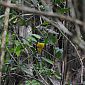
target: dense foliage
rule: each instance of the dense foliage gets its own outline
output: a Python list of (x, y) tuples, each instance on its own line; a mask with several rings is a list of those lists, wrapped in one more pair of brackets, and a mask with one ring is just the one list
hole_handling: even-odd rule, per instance
[[(5, 48), (2, 48), (0, 50), (1, 51), (4, 49), (5, 49), (4, 61), (0, 61), (3, 62), (5, 62), (3, 63), (1, 71), (2, 69), (1, 85), (65, 85), (63, 84), (65, 76), (64, 71), (65, 71), (63, 65), (65, 56), (63, 55), (66, 49), (68, 49), (69, 48), (65, 48), (65, 39), (67, 42), (67, 39), (71, 44), (70, 38), (68, 39), (68, 35), (72, 35), (71, 34), (68, 30), (69, 28), (67, 25), (67, 23), (62, 16), (57, 18), (44, 16), (45, 14), (40, 11), (42, 11), (50, 14), (54, 13), (57, 14), (68, 15), (70, 11), (70, 9), (67, 5), (67, 0), (24, 0), (13, 0), (10, 2), (17, 5), (15, 6), (21, 6), (24, 10), (21, 9), (16, 7), (8, 8), (10, 9), (8, 23), (7, 31), (5, 39), (6, 40), (5, 44)], [(5, 25), (4, 19), (6, 15), (5, 14), (6, 10), (6, 6), (3, 4), (1, 5), (0, 6), (0, 46), (2, 46), (2, 42), (4, 38), (3, 35), (2, 37), (4, 31)], [(28, 9), (24, 9), (24, 6), (31, 8), (35, 9), (36, 11), (39, 10), (38, 12), (29, 12), (25, 11)], [(69, 85), (72, 83), (72, 79), (70, 80), (66, 80), (69, 82), (65, 82)], [(78, 62), (79, 63), (78, 68), (79, 70), (80, 68), (80, 63)], [(67, 30), (64, 26), (67, 26), (68, 28)], [(66, 61), (70, 59), (68, 57)], [(76, 70), (72, 68), (72, 71)], [(40, 12), (42, 15), (42, 16), (39, 14)], [(0, 52), (0, 55), (1, 57), (1, 53)], [(69, 19), (68, 19), (68, 20), (72, 21)], [(67, 35), (64, 34), (66, 33)], [(78, 42), (77, 45), (78, 47)], [(75, 50), (75, 45), (74, 48)]]

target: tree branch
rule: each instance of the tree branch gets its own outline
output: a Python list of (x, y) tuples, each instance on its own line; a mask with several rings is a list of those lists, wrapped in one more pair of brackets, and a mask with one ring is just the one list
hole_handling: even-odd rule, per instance
[[(1, 72), (3, 64), (4, 66), (4, 62), (5, 50), (6, 38), (6, 36), (8, 27), (9, 17), (10, 8), (8, 6), (5, 11), (5, 13), (4, 17), (5, 15), (4, 20), (4, 27), (2, 35), (2, 39), (1, 48), (1, 53), (0, 60), (1, 58), (0, 63), (0, 79), (1, 79), (2, 73)], [(11, 2), (11, 0), (7, 0), (7, 3), (10, 4)], [(0, 80), (0, 81), (1, 81), (2, 80)]]
[(36, 10), (33, 8), (27, 7), (23, 5), (18, 5), (4, 2), (0, 2), (0, 5), (2, 5), (6, 7), (14, 8), (22, 11), (26, 11), (30, 13), (39, 14), (37, 15), (42, 15), (50, 17), (54, 17), (58, 18), (72, 22), (77, 24), (85, 26), (83, 25), (85, 25), (84, 22), (81, 21), (77, 19), (72, 18), (72, 17), (61, 15), (62, 14), (52, 13), (44, 12)]

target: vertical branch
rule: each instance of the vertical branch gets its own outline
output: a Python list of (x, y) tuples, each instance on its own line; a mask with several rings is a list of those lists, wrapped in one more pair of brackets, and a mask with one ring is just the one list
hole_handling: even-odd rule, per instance
[[(85, 0), (83, 0), (83, 20), (85, 24)], [(83, 29), (85, 33), (85, 25), (83, 28)]]
[(81, 72), (81, 84), (83, 84), (83, 80), (84, 68), (83, 62), (82, 61)]
[[(0, 59), (1, 57), (0, 64), (0, 77), (1, 75), (1, 71), (4, 64), (5, 49), (6, 40), (6, 36), (8, 27), (9, 16), (10, 8), (8, 6), (5, 11), (4, 23), (3, 34), (2, 32), (2, 37), (1, 50), (1, 54)], [(7, 0), (7, 3), (10, 3), (11, 1), (12, 0)], [(1, 79), (1, 76), (0, 78)], [(2, 80), (0, 80), (0, 81), (1, 81)]]
[[(83, 83), (84, 70), (84, 66), (83, 63), (85, 62), (82, 62), (81, 71), (81, 83)], [(83, 21), (85, 24), (85, 0), (83, 0), (83, 8), (82, 6), (83, 14)], [(83, 26), (83, 30), (85, 34), (85, 26)]]

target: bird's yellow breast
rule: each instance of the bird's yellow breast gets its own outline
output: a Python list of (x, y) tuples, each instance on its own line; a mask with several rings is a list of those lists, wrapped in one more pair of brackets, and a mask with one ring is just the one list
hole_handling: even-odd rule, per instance
[(39, 43), (38, 41), (37, 46), (37, 48), (44, 48), (45, 44), (43, 43)]
[(44, 47), (45, 47), (45, 43), (42, 43), (38, 42), (36, 46), (37, 46), (37, 49), (38, 53), (41, 53)]

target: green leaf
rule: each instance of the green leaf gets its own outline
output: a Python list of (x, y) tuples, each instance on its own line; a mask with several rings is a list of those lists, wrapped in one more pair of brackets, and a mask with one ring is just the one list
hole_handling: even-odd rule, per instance
[(20, 26), (26, 25), (26, 20), (22, 18), (19, 18), (18, 21), (19, 25), (22, 25)]
[(68, 8), (61, 8), (56, 11), (62, 14), (69, 12), (70, 9)]
[(41, 37), (41, 36), (36, 34), (32, 34), (32, 36), (38, 39), (42, 38)]
[(40, 83), (38, 81), (34, 80), (32, 80), (32, 85), (40, 85)]
[(16, 46), (20, 45), (20, 42), (17, 40), (15, 40), (15, 44)]
[(24, 81), (27, 83), (24, 85), (41, 85), (38, 81), (34, 80), (27, 80), (29, 81)]
[(53, 61), (52, 61), (49, 59), (42, 57), (42, 59), (48, 63), (53, 65)]
[(50, 68), (43, 66), (45, 67), (43, 67), (39, 69), (39, 73), (43, 75), (43, 76), (47, 76), (45, 75), (50, 76), (52, 75), (51, 69), (48, 69)]
[(34, 37), (30, 36), (30, 38), (29, 36), (27, 40), (32, 43), (33, 42), (37, 42), (37, 41)]
[(55, 49), (55, 53), (57, 58), (60, 59), (62, 58), (63, 50), (58, 48), (57, 46)]
[(30, 85), (31, 83), (31, 81), (29, 80), (27, 81), (25, 81), (25, 85)]
[(44, 41), (45, 44), (48, 44), (49, 42), (48, 38), (47, 37)]
[(49, 44), (50, 44), (54, 45), (57, 41), (57, 39), (56, 35), (52, 34), (49, 34), (48, 38), (49, 42)]
[(43, 26), (48, 26), (49, 24), (50, 23), (46, 21), (41, 24)]
[(52, 0), (52, 2), (56, 4), (56, 3), (59, 4), (63, 2), (65, 0)]
[(56, 71), (52, 70), (52, 72), (55, 76), (57, 79), (61, 80), (61, 75), (59, 71)]
[(31, 65), (27, 66), (29, 65), (22, 65), (21, 68), (21, 70), (27, 74), (28, 75), (33, 76), (32, 66)]
[(19, 56), (21, 52), (21, 46), (20, 45), (14, 48), (14, 49), (17, 56)]
[(56, 75), (55, 75), (57, 79), (59, 79), (60, 81), (61, 77), (57, 75)]
[(13, 71), (17, 69), (17, 67), (13, 67), (12, 69), (11, 67), (11, 71)]
[(6, 39), (6, 44), (10, 43), (9, 42), (9, 34), (7, 32)]

